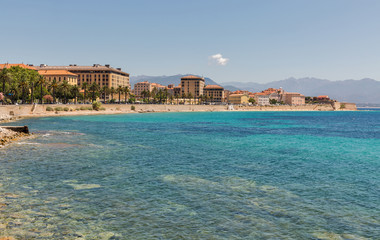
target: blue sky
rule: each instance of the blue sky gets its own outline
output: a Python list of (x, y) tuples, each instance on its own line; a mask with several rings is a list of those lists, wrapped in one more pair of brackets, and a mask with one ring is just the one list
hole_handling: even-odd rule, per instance
[(79, 64), (77, 65), (108, 64), (121, 68), (132, 75), (168, 75), (192, 73), (209, 77), (218, 82), (257, 82), (261, 83), (293, 77), (313, 77), (336, 80), (372, 78), (380, 81), (380, 1), (376, 0), (247, 0), (141, 0), (129, 1), (67, 0), (63, 1), (53, 0), (0, 0), (0, 20), (1, 24), (0, 45), (0, 62), (58, 65)]

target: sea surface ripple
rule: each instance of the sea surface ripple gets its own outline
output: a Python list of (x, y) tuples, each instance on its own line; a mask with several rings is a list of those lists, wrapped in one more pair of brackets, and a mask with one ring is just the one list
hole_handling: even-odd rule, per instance
[(56, 117), (22, 120), (14, 125), (28, 125), (31, 130), (38, 133), (38, 137), (14, 144), (0, 151), (0, 236), (12, 236), (18, 239), (380, 239), (380, 111), (354, 112), (249, 112), (165, 113)]

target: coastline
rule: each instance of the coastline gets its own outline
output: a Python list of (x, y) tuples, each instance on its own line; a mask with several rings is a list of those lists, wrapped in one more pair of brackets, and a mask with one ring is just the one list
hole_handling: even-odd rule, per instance
[[(35, 105), (0, 105), (0, 123), (18, 120), (23, 118), (40, 117), (63, 116), (90, 115), (103, 115), (116, 114), (137, 113), (160, 112), (202, 112), (225, 111), (233, 112), (236, 111), (356, 111), (357, 109), (355, 105), (345, 109), (337, 109), (333, 106), (329, 104), (308, 105), (298, 106), (281, 105), (277, 106), (242, 106), (234, 105), (232, 110), (226, 105), (194, 105), (148, 104), (103, 104), (102, 106), (103, 110), (95, 111), (97, 110), (80, 110), (81, 107), (90, 107), (92, 104), (37, 104)], [(46, 111), (47, 106), (53, 109), (59, 108), (63, 109), (67, 107), (67, 111)], [(135, 110), (131, 110), (132, 106), (134, 106)]]
[[(167, 112), (219, 112), (226, 111), (230, 112), (247, 111), (357, 111), (356, 106), (345, 109), (336, 109), (330, 104), (307, 105), (301, 106), (289, 106), (285, 105), (273, 106), (238, 106), (234, 105), (232, 109), (225, 105), (182, 105), (160, 104), (106, 104), (102, 105), (102, 110), (80, 110), (91, 106), (91, 104), (37, 104), (35, 105), (0, 105), (0, 124), (8, 122), (13, 122), (21, 119), (39, 117), (70, 116), (93, 115), (108, 115), (117, 114), (140, 113)], [(8, 130), (0, 134), (0, 148), (11, 143), (17, 141), (30, 137), (31, 134), (18, 133)], [(54, 109), (60, 109), (61, 111), (47, 111), (47, 107)], [(67, 111), (62, 111), (65, 107)]]

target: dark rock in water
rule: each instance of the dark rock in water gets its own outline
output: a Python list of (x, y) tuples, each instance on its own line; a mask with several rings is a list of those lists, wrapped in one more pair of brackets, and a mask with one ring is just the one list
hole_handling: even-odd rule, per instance
[(2, 126), (2, 128), (14, 131), (15, 132), (17, 132), (29, 134), (29, 131), (28, 126)]

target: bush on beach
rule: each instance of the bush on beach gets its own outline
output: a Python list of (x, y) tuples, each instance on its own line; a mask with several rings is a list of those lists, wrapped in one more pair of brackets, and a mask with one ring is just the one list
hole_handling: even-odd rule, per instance
[(100, 102), (96, 101), (95, 100), (92, 104), (92, 109), (98, 111), (100, 110), (102, 104)]

